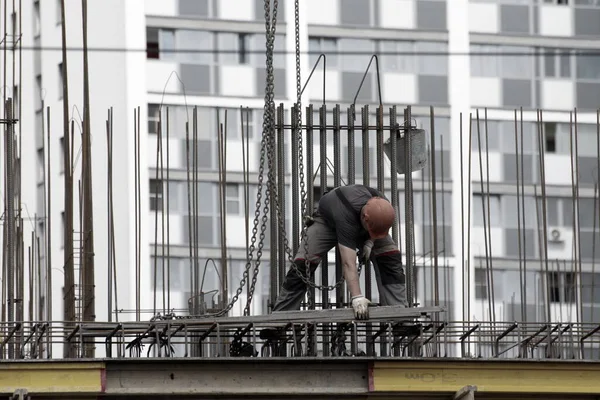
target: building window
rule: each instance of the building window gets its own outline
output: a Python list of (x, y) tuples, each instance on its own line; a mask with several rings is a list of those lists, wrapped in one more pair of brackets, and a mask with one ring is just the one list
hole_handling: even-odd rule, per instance
[(240, 206), (240, 195), (239, 184), (226, 184), (226, 210), (228, 214), (239, 215), (241, 207)]
[(548, 274), (547, 278), (547, 282), (549, 301), (553, 303), (571, 303), (575, 302), (576, 278), (574, 273), (570, 272), (563, 273), (554, 271)]
[(149, 183), (150, 199), (150, 211), (161, 211), (163, 207), (163, 198), (164, 186), (162, 180), (150, 179)]
[(34, 17), (33, 15), (34, 21), (34, 37), (36, 37), (40, 36), (41, 32), (40, 8), (40, 2), (41, 1), (37, 0), (34, 3)]
[(487, 283), (486, 270), (479, 268), (475, 270), (475, 295), (476, 299), (483, 300), (487, 299), (488, 293), (487, 287)]
[(59, 88), (58, 86), (59, 99), (62, 99), (63, 97), (63, 90), (64, 86), (63, 75), (63, 64), (62, 62), (58, 64), (58, 76)]
[(64, 247), (64, 237), (66, 224), (65, 213), (63, 210), (61, 213), (61, 229), (60, 242), (62, 247)]
[(62, 136), (59, 140), (59, 151), (60, 155), (59, 158), (59, 170), (62, 175), (64, 172), (65, 151), (65, 143), (64, 136)]
[(547, 4), (563, 5), (567, 5), (569, 4), (569, 0), (542, 0)]
[[(496, 195), (489, 195), (489, 211), (488, 208), (488, 196), (483, 196), (480, 194), (473, 194), (473, 226), (484, 227), (484, 222), (492, 227), (501, 227), (501, 217), (500, 196)], [(485, 202), (485, 208), (482, 203)], [(485, 220), (484, 217), (484, 209), (485, 211)]]
[(61, 24), (62, 22), (62, 0), (56, 0), (56, 10), (57, 14), (56, 16), (57, 20), (57, 24)]
[(159, 45), (159, 30), (155, 28), (147, 28), (146, 32), (147, 50), (147, 59), (159, 59), (159, 54), (160, 50)]
[(36, 76), (36, 89), (37, 89), (35, 105), (36, 103), (36, 111), (38, 110), (42, 110), (42, 99), (43, 95), (42, 90), (42, 76), (41, 74)]
[(158, 134), (159, 114), (159, 105), (157, 104), (148, 104), (148, 133), (151, 134)]
[(571, 52), (567, 49), (545, 49), (544, 60), (544, 77), (561, 78), (570, 78), (572, 74), (571, 61)]
[(37, 152), (38, 162), (38, 183), (43, 183), (43, 182), (45, 178), (44, 167), (45, 165), (44, 148), (40, 148)]
[[(326, 62), (328, 67), (337, 67), (337, 57), (335, 54), (338, 50), (338, 46), (337, 39), (333, 38), (313, 37), (309, 37), (309, 51), (310, 53), (309, 60), (311, 68), (315, 65), (321, 53), (326, 54)], [(323, 68), (323, 63), (322, 60), (319, 64), (318, 68)]]
[(249, 61), (248, 53), (249, 49), (249, 35), (244, 33), (240, 33), (238, 36), (238, 60), (239, 64), (247, 64)]
[(554, 122), (544, 122), (545, 144), (545, 153), (556, 153), (556, 136), (557, 124)]

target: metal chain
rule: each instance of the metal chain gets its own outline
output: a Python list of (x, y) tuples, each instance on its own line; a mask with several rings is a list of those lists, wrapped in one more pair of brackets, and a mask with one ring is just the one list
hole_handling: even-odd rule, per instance
[[(268, 183), (265, 190), (265, 202), (263, 218), (263, 228), (266, 229), (271, 191), (271, 185), (273, 181), (273, 162), (272, 153), (274, 130), (274, 82), (273, 59), (274, 46), (277, 18), (278, 0), (273, 0), (273, 13), (271, 22), (269, 25), (270, 7), (270, 0), (264, 0), (265, 18), (266, 42), (266, 82), (262, 141), (266, 144), (268, 161)], [(251, 303), (255, 289), (259, 271), (259, 264), (257, 263), (255, 267), (251, 285), (248, 296), (247, 303), (245, 307), (244, 314), (248, 316)], [(264, 229), (261, 233), (261, 240), (260, 247), (262, 248), (264, 237)], [(264, 161), (264, 155), (261, 159), (261, 167), (263, 167)], [(276, 199), (276, 190), (273, 197)]]
[[(270, 6), (270, 0), (265, 0), (265, 19), (267, 43), (266, 57), (267, 61), (267, 81), (265, 93), (265, 116), (263, 120), (263, 133), (261, 141), (261, 145), (255, 216), (253, 224), (251, 243), (249, 250), (248, 259), (242, 278), (234, 296), (225, 308), (215, 313), (208, 313), (200, 315), (176, 316), (172, 314), (163, 316), (157, 315), (152, 320), (165, 319), (184, 319), (218, 317), (227, 314), (233, 307), (238, 300), (249, 277), (255, 249), (261, 210), (265, 160), (265, 152), (270, 160), (272, 152), (266, 150), (272, 148), (272, 135), (264, 132), (272, 132), (272, 110), (274, 87), (274, 82), (272, 62), (278, 1), (274, 0), (272, 24), (269, 24)], [(259, 243), (249, 292), (244, 314), (248, 315), (259, 272), (267, 224), (267, 216), (271, 191), (268, 183), (265, 190), (265, 198)], [(272, 167), (269, 172), (270, 179)]]

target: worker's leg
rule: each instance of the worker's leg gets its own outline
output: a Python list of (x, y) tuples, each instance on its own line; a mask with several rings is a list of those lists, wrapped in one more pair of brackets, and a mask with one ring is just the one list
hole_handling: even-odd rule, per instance
[(371, 260), (373, 263), (379, 292), (380, 302), (383, 305), (402, 305), (407, 306), (406, 293), (406, 279), (402, 264), (401, 253), (390, 235), (387, 238), (375, 240), (371, 255)]
[(295, 310), (299, 310), (307, 288), (307, 285), (298, 272), (302, 273), (305, 279), (308, 280), (306, 261), (308, 259), (311, 272), (314, 272), (320, 262), (322, 257), (336, 245), (337, 241), (336, 235), (334, 230), (326, 224), (322, 217), (316, 216), (312, 225), (307, 228), (305, 237), (301, 242), (298, 250), (295, 256), (294, 265), (289, 268), (272, 311)]

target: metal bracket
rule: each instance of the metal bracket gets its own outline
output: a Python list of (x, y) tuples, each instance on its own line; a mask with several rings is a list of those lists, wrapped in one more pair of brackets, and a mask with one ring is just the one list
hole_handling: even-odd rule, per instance
[(477, 391), (477, 387), (473, 385), (469, 385), (464, 387), (455, 393), (453, 397), (453, 400), (474, 400), (476, 396), (473, 394)]

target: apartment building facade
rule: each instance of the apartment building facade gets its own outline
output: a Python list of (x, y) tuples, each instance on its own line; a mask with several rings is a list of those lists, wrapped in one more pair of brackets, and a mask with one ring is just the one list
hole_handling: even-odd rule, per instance
[[(594, 0), (545, 1), (527, 0), (313, 0), (300, 2), (301, 63), (303, 84), (321, 52), (326, 54), (325, 83), (320, 72), (314, 74), (303, 96), (303, 104), (321, 104), (324, 85), (329, 119), (335, 103), (345, 110), (357, 95), (357, 105), (412, 105), (416, 124), (429, 130), (429, 105), (435, 106), (438, 222), (441, 273), (440, 300), (450, 309), (450, 319), (522, 320), (520, 278), (527, 287), (527, 321), (543, 321), (549, 301), (553, 318), (571, 319), (576, 301), (584, 305), (584, 317), (598, 319), (594, 306), (600, 299), (589, 283), (600, 239), (594, 219), (594, 186), (597, 182), (596, 110), (600, 103), (600, 59), (588, 54), (600, 42), (600, 4)], [(117, 276), (112, 318), (131, 319), (138, 303), (145, 320), (157, 312), (187, 313), (192, 288), (190, 250), (186, 123), (191, 136), (194, 117), (198, 121), (197, 140), (197, 234), (200, 289), (218, 302), (226, 278), (229, 299), (239, 285), (246, 258), (245, 208), (253, 219), (264, 100), (265, 64), (264, 2), (256, 0), (127, 0), (89, 3), (89, 31), (94, 183), (97, 319), (108, 319), (108, 238), (105, 122), (108, 108), (113, 107), (115, 143), (113, 151)], [(47, 49), (60, 47), (60, 2), (33, 2), (22, 11), (33, 18), (33, 32), (23, 36), (24, 43), (43, 48), (24, 59), (23, 82), (23, 109), (34, 123), (30, 154), (46, 154), (42, 159), (31, 156), (28, 163), (32, 176), (39, 170), (35, 185), (51, 184), (52, 248), (54, 305), (62, 302), (62, 214), (64, 210), (61, 183), (62, 91), (60, 52)], [(420, 304), (432, 304), (429, 170), (414, 174), (415, 240), (418, 268), (416, 293)], [(274, 59), (275, 99), (289, 110), (296, 97), (294, 14), (293, 3), (280, 1)], [(71, 118), (81, 121), (82, 108), (81, 15), (81, 6), (68, 3), (69, 87)], [(541, 195), (535, 108), (544, 109), (548, 241), (539, 227), (534, 193)], [(463, 255), (461, 190), (472, 195), (470, 281), (465, 283), (471, 306), (467, 314), (467, 296), (460, 259)], [(574, 230), (569, 121), (573, 108), (578, 111), (579, 216)], [(471, 175), (467, 169), (468, 140), (460, 141), (461, 115), (464, 132), (468, 132), (469, 114), (483, 118), (487, 107), (488, 141), (481, 121), (483, 159), (484, 191), (491, 196), (482, 196), (477, 129), (473, 129)], [(270, 294), (268, 237), (251, 313), (267, 313)], [(228, 112), (224, 225), (220, 216), (218, 125)], [(517, 176), (513, 111), (523, 107), (523, 148)], [(136, 141), (134, 131), (138, 106), (140, 114), (140, 203), (135, 202)], [(357, 90), (370, 58), (379, 52), (381, 100), (373, 65), (358, 95)], [(228, 274), (224, 277), (220, 268), (222, 226), (226, 228)], [(47, 201), (38, 189), (32, 200), (38, 215), (46, 215)], [(159, 111), (162, 119), (163, 169), (157, 160)], [(489, 310), (488, 266), (493, 270), (495, 309)], [(540, 272), (539, 256), (547, 246), (550, 262), (548, 274)], [(574, 274), (573, 249), (580, 250), (581, 280)], [(245, 163), (249, 164), (250, 194), (243, 193)], [(518, 176), (526, 195), (517, 208), (516, 185)], [(241, 314), (247, 298), (244, 290), (232, 313)], [(50, 127), (50, 142), (42, 141), (42, 123)], [(136, 229), (136, 208), (141, 209), (141, 225)], [(403, 222), (404, 191), (398, 197)], [(574, 281), (582, 283), (582, 291), (572, 291)], [(168, 148), (166, 134), (167, 108), (169, 117)], [(44, 107), (50, 107), (51, 119), (48, 123)], [(42, 168), (50, 158), (50, 174)], [(81, 142), (76, 131), (75, 154)], [(81, 171), (76, 161), (75, 180)], [(286, 157), (288, 174), (292, 162)], [(240, 113), (240, 106), (251, 111)]]

